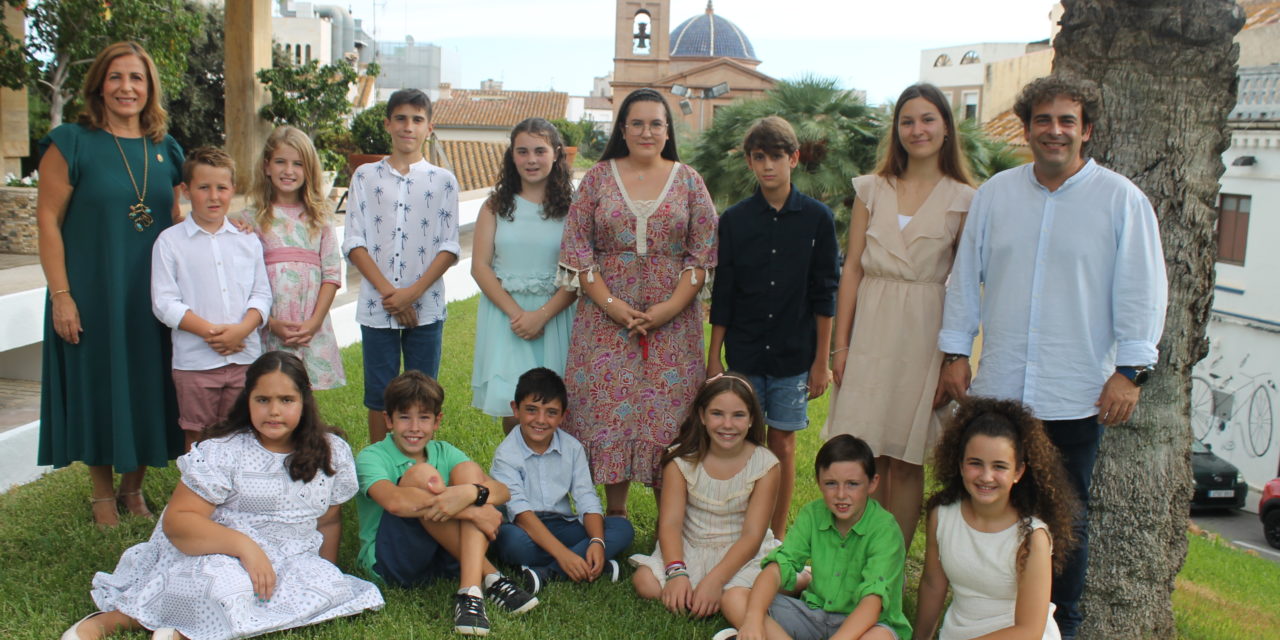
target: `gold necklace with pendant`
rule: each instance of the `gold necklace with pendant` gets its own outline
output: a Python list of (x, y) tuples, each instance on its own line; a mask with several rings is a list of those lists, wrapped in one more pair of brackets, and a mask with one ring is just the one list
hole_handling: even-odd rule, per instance
[(131, 169), (129, 162), (117, 137), (114, 132), (110, 132), (120, 153), (138, 201), (130, 207), (128, 216), (136, 231), (142, 232), (154, 222), (150, 209), (145, 203), (145, 196), (149, 174), (149, 158), (145, 134), (142, 138), (144, 150), (143, 156), (144, 160), (144, 177), (141, 190), (139, 189), (136, 179)]

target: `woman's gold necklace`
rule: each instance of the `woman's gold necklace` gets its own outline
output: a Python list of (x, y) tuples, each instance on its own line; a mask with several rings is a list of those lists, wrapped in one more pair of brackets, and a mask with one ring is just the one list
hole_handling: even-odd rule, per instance
[(144, 150), (143, 156), (144, 160), (144, 177), (141, 190), (139, 189), (136, 179), (131, 169), (129, 162), (117, 137), (114, 132), (110, 132), (120, 153), (135, 193), (138, 199), (137, 203), (131, 206), (128, 215), (131, 222), (136, 231), (142, 232), (154, 222), (151, 214), (151, 210), (145, 203), (145, 196), (149, 175), (149, 158), (145, 134), (142, 138)]

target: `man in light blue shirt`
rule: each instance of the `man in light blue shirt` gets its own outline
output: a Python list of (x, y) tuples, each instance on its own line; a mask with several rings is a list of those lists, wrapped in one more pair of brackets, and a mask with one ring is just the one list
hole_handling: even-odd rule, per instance
[(630, 546), (635, 532), (630, 522), (624, 517), (604, 517), (601, 502), (597, 496), (583, 444), (558, 428), (566, 413), (567, 393), (562, 378), (550, 369), (539, 367), (523, 373), (517, 382), (512, 410), (519, 423), (496, 448), (490, 474), (509, 488), (512, 496), (505, 506), (508, 522), (500, 526), (494, 547), (501, 561), (521, 568), (527, 591), (536, 594), (549, 579), (567, 577), (576, 582), (593, 581), (602, 575), (617, 582), (621, 569), (613, 558)]
[[(1083, 156), (1099, 109), (1098, 90), (1091, 83), (1052, 75), (1025, 86), (1015, 105), (1035, 162), (997, 174), (981, 187), (973, 200), (948, 285), (939, 348), (946, 354), (939, 386), (953, 399), (969, 393), (1023, 401), (1043, 422), (1085, 507), (1075, 528), (1081, 545), (1053, 586), (1055, 613), (1063, 638), (1073, 638), (1081, 619), (1078, 607), (1087, 561), (1087, 499), (1103, 426), (1129, 420), (1156, 357), (1167, 305), (1167, 281), (1157, 221), (1151, 203), (1131, 181)], [(970, 386), (970, 354), (980, 326), (984, 335), (979, 373)]]

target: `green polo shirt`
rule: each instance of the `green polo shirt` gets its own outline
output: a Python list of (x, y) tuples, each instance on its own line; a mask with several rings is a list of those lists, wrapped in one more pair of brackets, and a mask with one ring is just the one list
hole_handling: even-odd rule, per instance
[(863, 515), (846, 536), (841, 536), (835, 525), (834, 518), (821, 498), (803, 506), (794, 523), (789, 527), (783, 544), (767, 555), (761, 562), (762, 567), (772, 562), (777, 563), (780, 571), (782, 590), (795, 589), (797, 575), (808, 563), (812, 571), (812, 581), (801, 597), (809, 607), (839, 614), (850, 614), (865, 596), (874, 595), (881, 597), (882, 610), (878, 621), (892, 628), (902, 640), (910, 640), (911, 628), (902, 610), (902, 601), (905, 553), (901, 531), (894, 517), (873, 499), (869, 499)]
[[(368, 496), (368, 489), (378, 481), (385, 479), (397, 485), (403, 474), (417, 462), (403, 454), (396, 446), (389, 434), (384, 439), (361, 450), (356, 459), (359, 488), (356, 498), (359, 517), (361, 547), (357, 557), (357, 565), (369, 575), (378, 575), (372, 570), (375, 563), (375, 543), (384, 508)], [(458, 464), (469, 460), (465, 453), (448, 443), (432, 439), (425, 448), (427, 460), (441, 475), (447, 485), (453, 468)]]

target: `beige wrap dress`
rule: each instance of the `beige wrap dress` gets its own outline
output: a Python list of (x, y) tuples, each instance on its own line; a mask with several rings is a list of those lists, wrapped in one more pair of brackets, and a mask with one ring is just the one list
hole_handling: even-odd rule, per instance
[(860, 257), (864, 274), (858, 286), (851, 340), (842, 383), (831, 395), (830, 411), (822, 433), (824, 440), (844, 432), (866, 440), (877, 456), (885, 455), (914, 464), (923, 464), (939, 432), (941, 413), (932, 407), (943, 354), (936, 347), (941, 324), (946, 281), (952, 265), (956, 240), (975, 189), (944, 176), (904, 227), (900, 227), (896, 192), (891, 180), (871, 174), (853, 179), (854, 190), (870, 211), (864, 251)]

